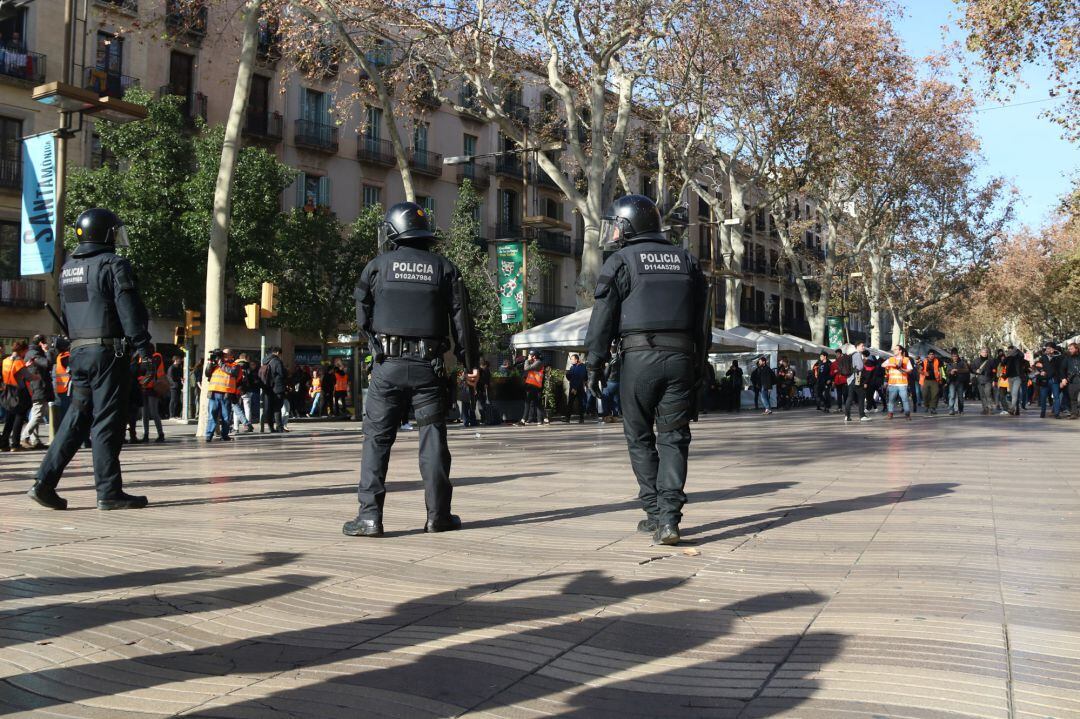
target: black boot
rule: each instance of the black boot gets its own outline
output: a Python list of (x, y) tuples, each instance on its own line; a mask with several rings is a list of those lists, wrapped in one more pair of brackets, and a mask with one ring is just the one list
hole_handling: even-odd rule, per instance
[(345, 523), (342, 528), (343, 534), (348, 536), (367, 537), (381, 537), (383, 534), (383, 524), (378, 520), (356, 518)]
[(109, 499), (98, 499), (97, 504), (98, 510), (143, 509), (149, 504), (146, 496), (129, 495), (125, 493), (121, 493), (120, 497)]
[(451, 514), (446, 518), (426, 521), (425, 532), (430, 533), (434, 533), (459, 530), (462, 524), (459, 516)]
[(678, 544), (681, 538), (679, 532), (678, 524), (668, 523), (659, 527), (656, 531), (654, 537), (654, 543), (666, 545), (674, 545)]
[(67, 501), (59, 496), (54, 489), (45, 488), (35, 483), (27, 493), (28, 496), (40, 505), (47, 508), (55, 510), (66, 510), (68, 505)]
[(640, 521), (637, 525), (637, 532), (650, 533), (650, 534), (655, 533), (659, 526), (657, 519), (648, 516), (646, 519)]

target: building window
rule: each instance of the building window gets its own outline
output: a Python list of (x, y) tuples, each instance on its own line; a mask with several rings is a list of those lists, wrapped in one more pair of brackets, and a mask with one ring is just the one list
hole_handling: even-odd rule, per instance
[(463, 154), (467, 156), (472, 156), (477, 154), (477, 149), (478, 139), (475, 135), (467, 134), (463, 134)]
[(19, 224), (14, 222), (0, 222), (0, 279), (20, 279), (20, 263)]
[(381, 204), (381, 188), (377, 186), (364, 184), (362, 188), (362, 205), (364, 209)]
[(544, 213), (547, 217), (561, 221), (563, 214), (563, 206), (561, 202), (551, 198), (544, 198)]
[(373, 141), (378, 141), (381, 137), (381, 130), (383, 111), (379, 108), (368, 106), (366, 112), (364, 135), (365, 139)]
[(318, 208), (327, 208), (331, 206), (330, 185), (330, 177), (301, 173), (298, 182), (298, 191), (297, 206), (309, 212), (313, 212)]
[[(518, 193), (512, 190), (500, 189), (498, 195), (498, 224), (503, 235), (508, 237), (510, 233), (517, 231), (518, 223), (521, 208)], [(503, 239), (501, 237), (494, 239)]]
[(436, 207), (435, 198), (428, 196), (417, 196), (416, 201), (426, 212), (429, 216), (429, 221), (430, 225), (433, 229), (437, 227), (436, 216)]
[(656, 199), (656, 184), (654, 178), (650, 176), (641, 176), (641, 194), (650, 198)]
[(21, 189), (22, 141), (22, 122), (16, 119), (0, 117), (0, 186), (15, 189)]
[(560, 304), (561, 282), (561, 267), (559, 263), (551, 263), (548, 271), (541, 277), (540, 298), (542, 303), (554, 305)]
[(423, 122), (417, 122), (414, 127), (413, 142), (413, 148), (420, 152), (426, 152), (428, 147), (428, 124)]

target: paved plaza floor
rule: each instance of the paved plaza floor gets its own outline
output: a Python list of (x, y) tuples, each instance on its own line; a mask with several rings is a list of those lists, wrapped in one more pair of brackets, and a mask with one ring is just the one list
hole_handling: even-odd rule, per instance
[(426, 536), (415, 432), (402, 434), (394, 450), (383, 540), (344, 537), (340, 525), (356, 513), (355, 486), (361, 449), (358, 428), (341, 425), (279, 437), (244, 437), (230, 444), (168, 443), (124, 450), (127, 489), (149, 495), (153, 506), (137, 513), (94, 510), (88, 453), (77, 457), (59, 489), (72, 506), (66, 513), (40, 509), (23, 495), (40, 454), (5, 454), (0, 463), (0, 715), (31, 717), (508, 717), (903, 717), (915, 719), (1080, 717), (1080, 481), (1076, 463), (1080, 422), (970, 416), (844, 424), (841, 418), (804, 410), (778, 414), (708, 417), (694, 427), (683, 546), (661, 548), (634, 530), (640, 514), (620, 425), (450, 430), (460, 532)]

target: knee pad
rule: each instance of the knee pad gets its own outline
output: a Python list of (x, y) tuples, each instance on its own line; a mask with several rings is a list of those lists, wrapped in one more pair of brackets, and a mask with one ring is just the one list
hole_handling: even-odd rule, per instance
[(445, 418), (445, 409), (441, 402), (436, 402), (415, 408), (416, 426), (421, 427), (444, 422)]
[(690, 421), (690, 406), (689, 402), (682, 402), (673, 406), (665, 413), (657, 413), (656, 418), (656, 428), (658, 432), (670, 432), (680, 429), (689, 425)]

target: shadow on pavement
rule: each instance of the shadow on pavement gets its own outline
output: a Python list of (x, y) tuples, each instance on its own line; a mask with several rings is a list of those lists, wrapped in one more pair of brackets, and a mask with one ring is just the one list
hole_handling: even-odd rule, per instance
[[(959, 483), (927, 483), (909, 486), (905, 488), (852, 498), (773, 508), (769, 511), (747, 516), (736, 517), (686, 528), (682, 533), (684, 537), (698, 544), (724, 540), (756, 533), (815, 518), (874, 508), (902, 502), (915, 501), (951, 494)], [(743, 525), (717, 534), (707, 534), (712, 531), (735, 525)]]
[[(682, 610), (623, 616), (602, 611), (618, 601), (668, 591), (685, 581), (679, 577), (615, 582), (599, 571), (533, 577), (514, 583), (493, 582), (440, 593), (397, 605), (390, 614), (314, 628), (277, 632), (207, 648), (67, 666), (5, 677), (1, 713), (36, 710), (207, 677), (288, 672), (292, 679), (312, 679), (311, 684), (188, 714), (203, 717), (330, 716), (348, 710), (374, 715), (442, 716), (475, 708), (490, 709), (537, 701), (558, 693), (572, 716), (702, 716), (702, 707), (714, 706), (709, 715), (734, 716), (757, 698), (805, 638), (833, 649), (815, 652), (813, 665), (825, 664), (839, 653), (844, 637), (834, 634), (787, 635), (758, 641), (734, 655), (715, 661), (657, 662), (656, 671), (643, 671), (643, 665), (693, 652), (730, 634), (733, 623), (746, 617), (820, 604), (827, 598), (810, 591), (760, 595), (710, 611)], [(799, 696), (770, 697), (765, 717), (798, 705), (813, 688), (812, 669), (800, 662), (784, 675), (801, 683)], [(499, 600), (501, 591), (535, 582), (562, 579), (567, 584), (552, 593)], [(237, 592), (236, 601), (262, 602), (268, 589), (249, 588), (249, 600)], [(329, 674), (294, 674), (335, 664)], [(487, 601), (468, 602), (484, 595)]]

